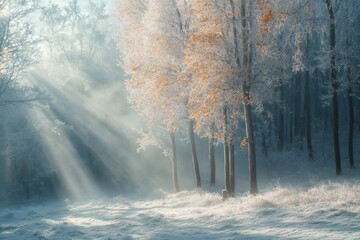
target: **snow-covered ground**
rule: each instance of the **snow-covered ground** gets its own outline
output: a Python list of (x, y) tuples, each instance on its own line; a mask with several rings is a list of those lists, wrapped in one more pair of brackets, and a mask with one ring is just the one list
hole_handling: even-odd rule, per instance
[(118, 197), (106, 200), (99, 200), (88, 202), (73, 202), (69, 201), (40, 203), (0, 209), (0, 239), (150, 239), (360, 239), (360, 182), (355, 180), (333, 180), (335, 181), (319, 183), (313, 186), (304, 188), (288, 187), (276, 187), (256, 196), (240, 195), (224, 202), (219, 194), (202, 191), (186, 191), (176, 194), (170, 194), (160, 191), (151, 196), (144, 199)]

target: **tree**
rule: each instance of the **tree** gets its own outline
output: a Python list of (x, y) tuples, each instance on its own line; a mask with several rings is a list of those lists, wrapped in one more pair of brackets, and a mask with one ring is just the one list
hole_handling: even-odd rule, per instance
[[(29, 103), (40, 99), (41, 95), (37, 89), (33, 88), (29, 83), (25, 84), (23, 80), (24, 73), (37, 61), (38, 55), (38, 47), (39, 39), (35, 34), (34, 22), (31, 19), (32, 14), (38, 9), (38, 1), (34, 0), (28, 1), (6, 0), (0, 0), (0, 106), (4, 107), (6, 105), (18, 103)], [(19, 160), (20, 167), (20, 179), (27, 199), (31, 198), (30, 183), (32, 176), (29, 169), (31, 169), (30, 160), (24, 157)], [(7, 141), (11, 141), (12, 136), (1, 136)], [(13, 143), (8, 148), (10, 153), (15, 147)], [(11, 116), (11, 111), (7, 108), (6, 113)], [(9, 159), (15, 159), (14, 155), (11, 158), (9, 153)], [(2, 121), (7, 121), (5, 117)]]
[(329, 34), (330, 42), (329, 40), (330, 48), (330, 72), (332, 91), (332, 105), (333, 115), (332, 113), (333, 119), (333, 139), (335, 158), (336, 172), (337, 176), (341, 174), (341, 160), (340, 155), (339, 132), (339, 123), (338, 102), (338, 98), (337, 94), (338, 89), (337, 85), (337, 77), (336, 54), (336, 50), (335, 15), (333, 7), (331, 0), (324, 0), (328, 11), (329, 19)]
[[(211, 126), (215, 127), (217, 140), (224, 144), (224, 158), (226, 195), (233, 195), (235, 189), (234, 154), (233, 142), (235, 138), (239, 120), (240, 112), (238, 106), (243, 102), (244, 108), (245, 129), (247, 134), (242, 144), (248, 147), (249, 156), (250, 188), (251, 193), (257, 193), (255, 144), (252, 114), (251, 108), (259, 106), (266, 99), (265, 86), (257, 83), (264, 83), (259, 80), (259, 76), (264, 76), (266, 71), (273, 67), (260, 58), (265, 56), (267, 49), (272, 48), (270, 36), (268, 42), (260, 43), (261, 38), (256, 36), (257, 31), (253, 21), (257, 18), (262, 19), (259, 25), (260, 35), (268, 32), (268, 28), (273, 25), (269, 23), (273, 15), (271, 8), (263, 8), (259, 2), (259, 10), (263, 11), (263, 15), (253, 16), (252, 4), (246, 1), (240, 2), (230, 1), (225, 3), (220, 1), (203, 2), (195, 0), (191, 2), (193, 17), (190, 28), (189, 44), (186, 51), (186, 62), (193, 76), (191, 85), (190, 108), (191, 115), (196, 121), (198, 134), (208, 137), (211, 133)], [(278, 22), (282, 22), (282, 15), (278, 14)], [(255, 42), (260, 48), (255, 52)], [(260, 69), (255, 73), (253, 69)]]
[[(353, 58), (351, 53), (352, 41), (353, 38), (350, 37), (350, 31), (351, 33), (353, 23), (352, 16), (349, 9), (351, 6), (351, 1), (347, 1), (347, 2), (343, 4), (345, 9), (344, 9), (346, 21), (343, 22), (346, 24), (344, 32), (341, 36), (343, 36), (345, 42), (343, 43), (344, 49), (343, 54), (344, 52), (344, 68), (346, 77), (347, 85), (348, 110), (349, 114), (348, 145), (348, 152), (350, 168), (354, 168), (354, 149), (353, 145), (355, 116), (354, 111), (354, 97), (356, 94), (353, 89), (356, 88), (355, 81), (353, 80), (354, 76), (353, 72), (357, 68), (354, 67), (352, 62)], [(354, 10), (357, 11), (356, 7)]]
[[(171, 136), (179, 129), (179, 121), (186, 119), (187, 113), (186, 105), (187, 97), (186, 93), (188, 76), (184, 73), (183, 64), (183, 50), (185, 42), (185, 26), (176, 1), (149, 1), (145, 3), (131, 6), (134, 9), (127, 9), (127, 11), (131, 11), (129, 15), (124, 14), (120, 17), (125, 24), (124, 31), (130, 31), (126, 35), (126, 41), (122, 42), (126, 48), (133, 51), (124, 53), (125, 70), (130, 74), (131, 78), (127, 83), (127, 87), (130, 92), (130, 100), (134, 107), (140, 114), (145, 116), (150, 128), (156, 131), (162, 131), (169, 132)], [(192, 121), (189, 121), (189, 136), (197, 182), (197, 186), (200, 187), (201, 183), (196, 151), (195, 146)], [(141, 8), (142, 19), (141, 25), (136, 25), (138, 20), (132, 19), (134, 11), (140, 11)], [(140, 40), (139, 44), (132, 48), (129, 39), (136, 41)], [(125, 23), (130, 23), (134, 27), (127, 27)], [(175, 141), (172, 141), (174, 150)], [(154, 142), (157, 147), (161, 145)], [(174, 181), (175, 189), (177, 184)], [(172, 169), (176, 169), (174, 165)]]
[(236, 129), (238, 125), (239, 105), (241, 96), (239, 86), (234, 79), (239, 72), (235, 67), (235, 59), (231, 52), (234, 45), (230, 36), (228, 20), (223, 11), (226, 9), (227, 4), (216, 1), (211, 2), (194, 0), (188, 2), (191, 6), (191, 11), (193, 15), (189, 31), (189, 43), (186, 47), (185, 52), (185, 61), (192, 76), (190, 86), (190, 92), (189, 105), (190, 117), (196, 120), (196, 130), (199, 135), (210, 139), (214, 138), (224, 145), (224, 166), (225, 186), (224, 197), (233, 195), (235, 179), (234, 173), (234, 155), (232, 146)]
[[(257, 186), (256, 165), (255, 144), (252, 116), (251, 109), (251, 101), (250, 92), (252, 79), (252, 49), (252, 45), (249, 34), (252, 29), (252, 16), (251, 10), (252, 4), (246, 7), (245, 1), (241, 1), (241, 24), (243, 33), (242, 37), (243, 51), (243, 66), (246, 70), (246, 74), (245, 79), (242, 84), (242, 88), (244, 101), (244, 108), (245, 118), (246, 132), (248, 144), (249, 171), (250, 193), (255, 195), (258, 191)], [(249, 9), (250, 14), (247, 16), (247, 9)], [(237, 62), (240, 68), (240, 62), (238, 59)], [(247, 22), (246, 19), (250, 19)], [(236, 32), (236, 27), (234, 31)]]
[(0, 3), (0, 59), (0, 97), (4, 97), (0, 102), (2, 105), (12, 103), (33, 101), (39, 97), (35, 95), (29, 95), (24, 98), (9, 99), (5, 97), (7, 91), (16, 89), (24, 71), (34, 64), (37, 60), (38, 54), (37, 55), (38, 49), (39, 38), (36, 37), (33, 23), (30, 19), (32, 14), (38, 9), (38, 1), (36, 0), (27, 1), (7, 0), (1, 0)]

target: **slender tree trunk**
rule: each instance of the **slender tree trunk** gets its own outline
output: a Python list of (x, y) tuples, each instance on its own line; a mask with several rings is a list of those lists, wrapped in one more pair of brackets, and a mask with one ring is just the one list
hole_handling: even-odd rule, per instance
[(177, 172), (177, 163), (176, 152), (175, 135), (174, 133), (170, 133), (172, 148), (172, 153), (173, 155), (171, 159), (172, 161), (172, 166), (173, 182), (175, 189), (176, 192), (179, 192), (179, 188)]
[(257, 186), (256, 165), (255, 144), (254, 134), (253, 131), (252, 118), (251, 107), (249, 101), (250, 100), (249, 91), (246, 87), (243, 87), (243, 93), (245, 97), (246, 101), (244, 105), (245, 117), (246, 132), (248, 143), (248, 148), (249, 170), (250, 192), (252, 194), (256, 194), (258, 191)]
[(225, 183), (225, 189), (223, 192), (223, 196), (225, 199), (228, 198), (231, 191), (230, 180), (230, 170), (229, 153), (229, 146), (227, 142), (224, 142), (224, 165)]
[[(229, 151), (229, 147), (226, 130), (225, 128), (224, 137), (224, 165), (225, 183), (225, 191), (223, 191), (223, 196), (225, 199), (229, 197), (229, 193), (231, 192), (230, 173)], [(227, 116), (227, 109), (228, 108), (224, 107), (224, 115), (225, 123), (225, 127), (226, 129), (228, 125)]]
[(234, 144), (231, 140), (231, 143), (229, 145), (229, 154), (230, 172), (230, 194), (229, 194), (232, 198), (235, 194), (235, 155), (234, 148)]
[[(310, 74), (309, 70), (306, 70), (305, 75), (305, 86), (304, 107), (304, 112), (306, 120), (305, 128), (306, 130), (306, 139), (308, 154), (308, 158), (309, 160), (313, 160), (313, 156), (312, 135), (311, 114), (311, 110), (310, 101), (311, 103), (310, 94)], [(308, 58), (310, 47), (310, 39), (308, 36), (306, 48), (306, 54)]]
[(197, 187), (201, 187), (201, 179), (200, 175), (199, 166), (196, 149), (195, 143), (194, 132), (193, 124), (193, 120), (189, 120), (189, 132), (191, 147), (193, 164), (194, 166), (195, 176), (196, 174)]
[(349, 106), (348, 104), (349, 110), (349, 126), (348, 151), (350, 168), (354, 168), (354, 161), (353, 144), (354, 122), (355, 117), (354, 114), (354, 105), (353, 98), (352, 93), (353, 95), (352, 82), (351, 75), (352, 75), (349, 58), (350, 53), (349, 50), (351, 46), (350, 45), (349, 23), (349, 8), (347, 5), (346, 10), (347, 27), (346, 36), (346, 40), (345, 42), (347, 51), (346, 52), (346, 57), (347, 67), (346, 72), (348, 83), (348, 98)]
[(349, 67), (348, 66), (347, 72), (348, 84), (349, 84), (348, 88), (348, 92), (349, 110), (349, 144), (348, 142), (349, 159), (350, 167), (353, 168), (354, 168), (354, 160), (353, 147), (353, 143), (354, 123), (354, 110), (352, 93), (351, 78), (351, 71)]
[(210, 180), (211, 186), (213, 186), (215, 185), (216, 173), (215, 168), (216, 170), (215, 157), (215, 152), (214, 139), (212, 136), (209, 141), (209, 152), (210, 168), (211, 172), (210, 175)]
[(303, 149), (303, 141), (304, 133), (303, 129), (305, 124), (302, 118), (303, 118), (302, 111), (302, 93), (303, 95), (302, 86), (302, 81), (301, 74), (297, 74), (296, 78), (295, 91), (295, 118), (295, 139), (296, 149), (300, 151), (304, 150)]
[(337, 78), (336, 61), (336, 57), (335, 53), (336, 49), (335, 26), (335, 17), (331, 0), (324, 0), (327, 6), (328, 12), (330, 19), (330, 52), (331, 74), (332, 94), (333, 116), (333, 132), (334, 152), (335, 156), (336, 174), (339, 175), (341, 174), (341, 160), (340, 156), (339, 133), (339, 119), (338, 108), (337, 85)]
[(306, 138), (307, 144), (308, 156), (309, 160), (313, 160), (313, 156), (312, 137), (312, 130), (311, 121), (310, 96), (310, 76), (309, 71), (306, 71), (305, 76), (305, 100), (304, 109), (306, 113)]

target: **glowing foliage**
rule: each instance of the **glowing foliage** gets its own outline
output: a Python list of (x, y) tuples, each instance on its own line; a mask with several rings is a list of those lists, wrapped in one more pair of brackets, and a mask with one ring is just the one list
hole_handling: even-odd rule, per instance
[(238, 82), (234, 81), (240, 74), (236, 67), (235, 58), (231, 51), (234, 47), (229, 34), (228, 23), (228, 16), (223, 14), (228, 10), (225, 4), (223, 7), (218, 1), (206, 1), (192, 0), (188, 3), (191, 5), (192, 23), (190, 27), (189, 42), (185, 49), (185, 62), (191, 74), (189, 105), (190, 117), (196, 121), (196, 130), (201, 136), (210, 137), (213, 135), (220, 141), (224, 141), (224, 132), (228, 131), (224, 121), (223, 110), (224, 106), (239, 106), (241, 94)]
[[(147, 119), (151, 126), (156, 126), (169, 132), (178, 131), (180, 119), (189, 117), (194, 120), (196, 133), (204, 137), (210, 137), (215, 134), (218, 141), (223, 141), (226, 132), (233, 134), (236, 130), (239, 116), (239, 105), (244, 102), (242, 88), (243, 81), (248, 81), (253, 91), (246, 101), (254, 106), (260, 106), (261, 99), (265, 98), (267, 83), (274, 81), (271, 77), (278, 73), (278, 69), (270, 63), (278, 62), (281, 66), (280, 60), (281, 48), (279, 38), (282, 29), (287, 23), (292, 5), (296, 3), (292, 0), (256, 0), (253, 5), (248, 2), (243, 6), (252, 6), (248, 14), (253, 20), (251, 30), (241, 31), (240, 2), (233, 1), (234, 10), (230, 1), (206, 0), (159, 0), (151, 0), (133, 1), (127, 0), (122, 3), (120, 10), (123, 38), (119, 43), (123, 50), (124, 67), (130, 78), (127, 83), (127, 87), (130, 93), (129, 100), (137, 111)], [(243, 68), (239, 57), (244, 54), (252, 54), (251, 58), (253, 62), (251, 71), (258, 70), (257, 79), (249, 78), (248, 69)], [(300, 42), (294, 51), (294, 70), (302, 68)], [(251, 53), (245, 53), (240, 39), (244, 38), (243, 34), (249, 34), (247, 46)], [(266, 82), (260, 90), (252, 83), (263, 77)], [(226, 123), (224, 116), (224, 108), (229, 109), (227, 118), (231, 123)], [(236, 37), (233, 26), (238, 30)]]
[(123, 51), (124, 70), (131, 76), (125, 85), (130, 93), (128, 98), (134, 109), (143, 117), (148, 126), (148, 131), (141, 131), (142, 138), (138, 140), (143, 150), (148, 145), (153, 145), (162, 149), (167, 156), (172, 157), (169, 141), (168, 133), (172, 133), (178, 131), (180, 120), (188, 117), (186, 106), (188, 76), (184, 70), (183, 63), (183, 52), (185, 41), (185, 24), (180, 12), (180, 5), (174, 0), (160, 0), (132, 1), (128, 0), (121, 3), (119, 17), (121, 23), (123, 36), (120, 42), (120, 46)]

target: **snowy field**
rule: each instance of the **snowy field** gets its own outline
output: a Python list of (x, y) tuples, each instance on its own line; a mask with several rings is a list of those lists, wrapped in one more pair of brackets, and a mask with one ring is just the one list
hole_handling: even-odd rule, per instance
[(176, 194), (170, 194), (160, 191), (146, 199), (131, 200), (131, 198), (116, 197), (109, 200), (100, 200), (89, 202), (73, 202), (69, 201), (59, 202), (37, 203), (0, 209), (0, 239), (140, 239), (360, 239), (360, 181), (339, 180), (337, 181), (321, 183), (309, 188), (278, 187), (256, 196), (239, 195), (234, 199), (223, 201), (219, 194), (197, 191), (190, 192), (186, 191)]

